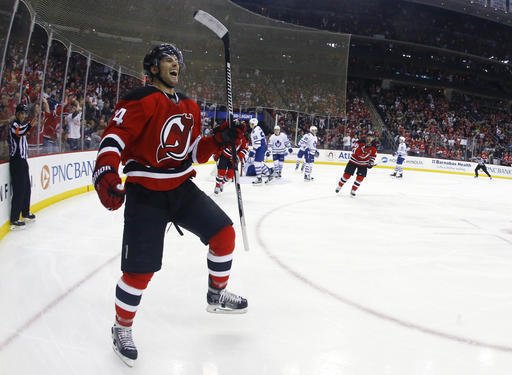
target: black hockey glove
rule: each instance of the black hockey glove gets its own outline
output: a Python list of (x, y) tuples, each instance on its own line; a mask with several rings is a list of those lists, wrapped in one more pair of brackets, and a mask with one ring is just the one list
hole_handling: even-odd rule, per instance
[(125, 191), (120, 178), (116, 170), (111, 166), (106, 165), (101, 167), (97, 165), (93, 175), (92, 181), (101, 203), (109, 210), (116, 210), (121, 207), (124, 202), (125, 196)]
[(213, 130), (213, 136), (216, 142), (222, 145), (233, 143), (236, 143), (236, 141), (242, 139), (244, 136), (245, 128), (244, 124), (243, 124), (238, 121), (233, 121), (231, 128), (226, 120), (225, 122)]

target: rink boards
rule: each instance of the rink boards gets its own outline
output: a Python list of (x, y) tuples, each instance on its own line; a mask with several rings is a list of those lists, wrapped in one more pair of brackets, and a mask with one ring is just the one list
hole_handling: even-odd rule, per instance
[[(28, 158), (32, 189), (31, 204), (32, 213), (41, 209), (66, 198), (92, 190), (91, 180), (97, 152), (94, 151), (67, 153)], [(408, 170), (465, 175), (473, 175), (477, 164), (473, 162), (458, 161), (415, 157), (408, 156), (403, 167)], [(9, 230), (9, 215), (12, 190), (10, 185), (9, 164), (4, 162), (0, 167), (0, 240)], [(335, 150), (319, 150), (320, 156), (316, 158), (315, 163), (323, 164), (340, 165), (346, 164), (350, 158), (351, 152)], [(512, 168), (488, 164), (487, 167), (493, 178), (512, 179)], [(376, 160), (377, 168), (394, 168), (396, 158), (389, 154), (378, 154)], [(287, 155), (286, 160), (293, 163), (296, 159), (297, 148), (292, 154)]]

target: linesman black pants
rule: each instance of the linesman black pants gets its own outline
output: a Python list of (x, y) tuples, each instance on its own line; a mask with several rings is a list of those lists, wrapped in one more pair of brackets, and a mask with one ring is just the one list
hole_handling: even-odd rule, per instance
[(30, 212), (30, 207), (31, 189), (29, 171), (27, 160), (22, 158), (14, 158), (9, 160), (9, 166), (11, 179), (12, 193), (10, 220), (12, 222), (16, 221), (20, 219), (20, 213), (23, 216), (28, 216)]
[(486, 166), (484, 165), (480, 165), (479, 163), (475, 169), (475, 177), (478, 177), (478, 171), (481, 170), (485, 173), (490, 177), (491, 177), (491, 176), (488, 171)]

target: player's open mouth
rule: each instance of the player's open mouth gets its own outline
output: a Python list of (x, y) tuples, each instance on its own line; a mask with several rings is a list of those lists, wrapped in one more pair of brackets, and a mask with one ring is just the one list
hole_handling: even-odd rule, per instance
[(176, 71), (172, 71), (171, 70), (170, 75), (178, 77), (176, 76), (178, 76), (178, 72)]

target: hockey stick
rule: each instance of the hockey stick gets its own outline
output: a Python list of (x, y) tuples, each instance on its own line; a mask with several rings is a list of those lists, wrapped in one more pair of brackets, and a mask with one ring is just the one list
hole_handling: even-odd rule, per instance
[[(201, 10), (199, 10), (194, 13), (194, 19), (205, 26), (216, 34), (223, 42), (224, 46), (225, 66), (226, 88), (228, 111), (228, 120), (229, 127), (233, 127), (232, 121), (233, 111), (232, 83), (231, 76), (230, 45), (229, 33), (228, 29), (218, 20), (208, 13)], [(244, 248), (247, 252), (249, 249), (249, 244), (247, 234), (240, 184), (240, 178), (238, 170), (237, 155), (235, 143), (232, 143), (232, 157), (235, 180), (235, 188), (237, 196), (238, 205)]]

